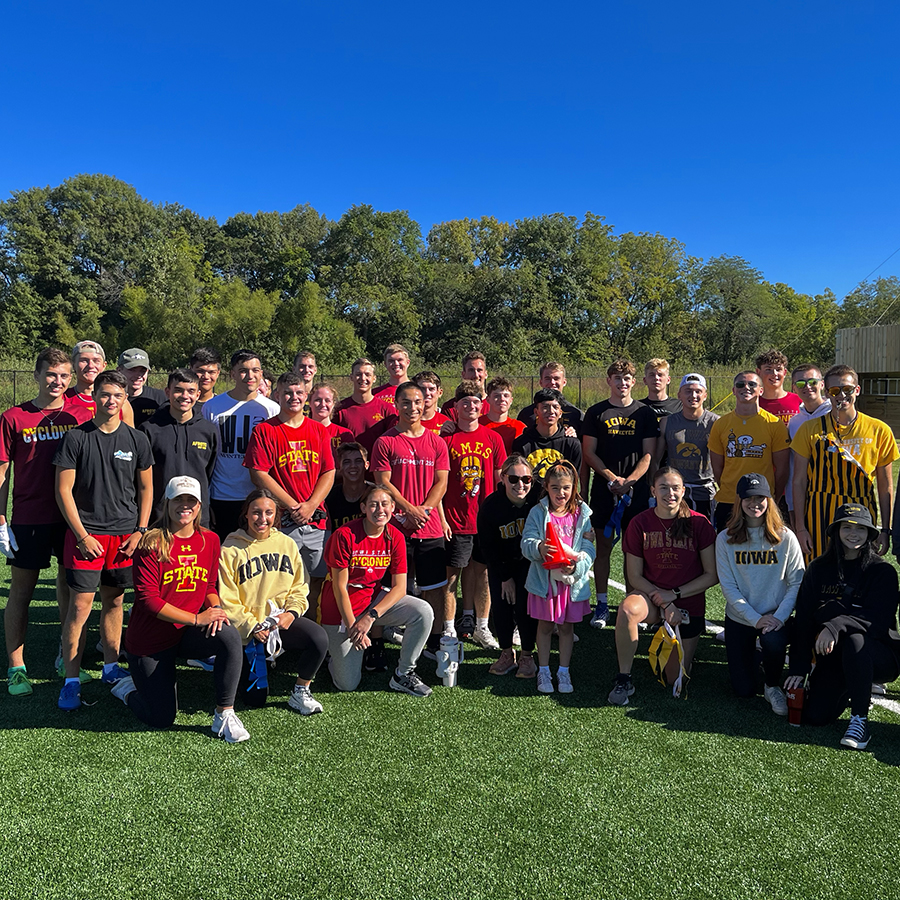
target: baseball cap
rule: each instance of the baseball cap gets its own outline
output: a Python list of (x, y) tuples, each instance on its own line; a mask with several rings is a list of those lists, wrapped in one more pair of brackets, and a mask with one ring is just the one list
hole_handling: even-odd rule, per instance
[(680, 382), (679, 388), (689, 384), (697, 384), (704, 389), (707, 389), (707, 384), (704, 376), (697, 373), (690, 373), (683, 376)]
[(142, 367), (150, 369), (150, 363), (148, 354), (143, 349), (137, 348), (132, 348), (122, 352), (119, 357), (118, 362), (118, 367), (128, 369), (138, 367)]
[(188, 495), (193, 497), (202, 503), (202, 495), (201, 486), (198, 480), (189, 476), (174, 476), (168, 483), (165, 490), (165, 497), (168, 501), (182, 495)]
[(754, 496), (765, 497), (771, 499), (772, 497), (767, 479), (758, 473), (747, 473), (741, 477), (737, 485), (736, 493), (741, 500)]

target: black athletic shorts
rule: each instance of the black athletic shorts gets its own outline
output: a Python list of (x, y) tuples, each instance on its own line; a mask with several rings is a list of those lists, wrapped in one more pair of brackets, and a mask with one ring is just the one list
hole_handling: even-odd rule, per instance
[(449, 542), (446, 543), (446, 567), (453, 569), (463, 569), (467, 567), (472, 558), (476, 535), (472, 534), (454, 534)]
[(414, 538), (407, 538), (407, 556), (409, 568), (415, 567), (416, 584), (420, 590), (428, 590), (446, 586), (447, 582), (445, 539), (441, 537), (428, 539)]
[(27, 570), (41, 570), (50, 567), (52, 556), (61, 563), (65, 538), (68, 526), (63, 522), (54, 524), (32, 525), (11, 524), (10, 529), (14, 536), (19, 549), (15, 551), (14, 559), (8, 561), (8, 565)]

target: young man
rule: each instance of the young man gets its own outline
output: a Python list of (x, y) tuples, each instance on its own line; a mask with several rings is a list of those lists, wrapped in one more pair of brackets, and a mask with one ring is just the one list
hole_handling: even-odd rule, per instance
[(241, 349), (233, 354), (230, 361), (230, 374), (235, 386), (230, 391), (217, 395), (205, 403), (202, 410), (202, 415), (219, 429), (219, 442), (216, 463), (210, 483), (210, 503), (215, 531), (223, 542), (230, 533), (238, 529), (241, 507), (246, 496), (254, 488), (249, 472), (244, 466), (244, 459), (253, 429), (260, 423), (279, 414), (280, 406), (269, 399), (259, 396), (258, 391), (262, 376), (262, 367), (258, 354), (251, 350)]
[(788, 358), (778, 350), (771, 350), (756, 357), (756, 373), (762, 381), (763, 393), (759, 400), (760, 408), (780, 418), (786, 427), (793, 416), (799, 412), (801, 401), (797, 394), (788, 392), (782, 386), (788, 371)]
[[(69, 404), (86, 409), (92, 417), (97, 409), (93, 393), (93, 385), (96, 378), (106, 367), (106, 354), (102, 346), (93, 341), (86, 340), (76, 343), (72, 352), (72, 361), (76, 384), (65, 393)], [(121, 420), (132, 426), (134, 425), (133, 409), (127, 399), (120, 413)]]
[[(558, 391), (562, 397), (563, 390), (567, 383), (565, 367), (560, 363), (555, 361), (548, 361), (541, 366), (539, 376), (539, 384), (542, 389), (550, 389)], [(574, 433), (580, 440), (582, 431), (583, 414), (581, 410), (566, 400), (563, 395), (562, 404), (563, 414), (562, 418), (564, 427), (573, 429)], [(517, 417), (526, 427), (534, 426), (535, 422), (535, 405), (531, 404), (520, 411)]]
[(394, 406), (380, 397), (374, 397), (375, 369), (374, 365), (368, 358), (358, 358), (351, 367), (351, 378), (354, 385), (352, 395), (340, 402), (336, 422), (351, 431), (356, 441), (362, 444), (371, 456), (376, 440), (396, 422), (396, 412)]
[(658, 438), (654, 458), (655, 466), (659, 467), (663, 459), (667, 457), (667, 464), (681, 473), (685, 486), (685, 498), (692, 508), (711, 519), (712, 513), (712, 502), (715, 492), (714, 475), (709, 455), (708, 442), (713, 424), (720, 416), (703, 408), (707, 395), (707, 385), (704, 376), (692, 372), (682, 378), (678, 392), (678, 400), (682, 409), (660, 419), (661, 434)]
[(665, 417), (681, 411), (681, 399), (668, 397), (667, 390), (671, 380), (668, 361), (660, 358), (652, 358), (645, 365), (643, 383), (648, 387), (648, 396), (638, 401), (652, 408), (657, 416), (658, 423), (662, 428), (662, 421)]
[(562, 459), (569, 460), (580, 472), (582, 465), (582, 448), (577, 438), (569, 435), (562, 424), (562, 394), (556, 389), (542, 389), (534, 394), (534, 403), (536, 424), (532, 427), (527, 427), (513, 443), (512, 451), (526, 457), (533, 468), (533, 474), (536, 481), (542, 482), (544, 474), (552, 464)]
[(309, 419), (304, 413), (307, 397), (305, 385), (300, 376), (286, 372), (277, 381), (274, 392), (281, 408), (276, 416), (258, 425), (252, 432), (244, 463), (255, 487), (268, 489), (275, 496), (281, 508), (281, 531), (297, 543), (310, 584), (310, 608), (314, 605), (327, 571), (324, 556), (327, 515), (324, 502), (332, 488), (335, 476), (331, 440), (325, 427)]
[[(819, 418), (831, 411), (831, 401), (824, 395), (824, 380), (820, 368), (814, 365), (800, 365), (792, 373), (792, 382), (793, 392), (799, 396), (802, 404), (797, 414), (792, 417), (787, 425), (789, 437), (792, 442), (800, 427), (810, 419)], [(785, 492), (785, 496), (790, 516), (791, 527), (796, 530), (797, 524), (795, 520), (793, 491), (794, 453), (790, 454), (788, 485)]]
[(208, 347), (201, 347), (195, 350), (189, 361), (189, 368), (198, 376), (200, 392), (197, 403), (198, 410), (202, 411), (203, 405), (215, 396), (215, 388), (221, 372), (221, 356), (215, 349)]
[[(586, 413), (582, 427), (582, 438), (585, 464), (581, 478), (586, 482), (590, 472), (594, 473), (589, 501), (597, 543), (596, 559), (594, 563), (596, 606), (591, 621), (593, 627), (604, 628), (608, 621), (608, 587), (611, 551), (620, 534), (634, 516), (648, 507), (650, 494), (646, 476), (655, 450), (659, 431), (656, 415), (652, 408), (633, 399), (632, 392), (635, 382), (635, 367), (629, 360), (618, 359), (608, 367), (606, 380), (610, 391), (609, 398), (594, 405)], [(608, 525), (611, 533), (608, 537), (604, 532)], [(585, 483), (581, 491), (588, 492)]]
[(312, 352), (307, 350), (301, 350), (296, 355), (294, 361), (292, 371), (300, 377), (303, 385), (306, 389), (308, 395), (312, 392), (315, 376), (318, 372), (316, 358)]
[[(475, 381), (483, 390), (487, 379), (486, 357), (479, 351), (471, 351), (462, 358), (462, 381)], [(452, 420), (456, 420), (453, 412), (456, 402), (455, 397), (447, 401), (440, 412)], [(488, 414), (488, 405), (485, 399), (482, 409), (482, 414)]]
[(410, 357), (406, 348), (396, 343), (388, 346), (384, 353), (384, 364), (389, 376), (388, 382), (374, 390), (374, 395), (392, 404), (394, 403), (394, 397), (397, 386), (409, 380), (407, 374), (410, 363)]
[(494, 650), (500, 648), (488, 625), (490, 605), (486, 564), (477, 551), (477, 514), (484, 499), (492, 493), (499, 481), (499, 471), (508, 454), (498, 434), (479, 423), (482, 403), (482, 389), (476, 382), (464, 381), (456, 394), (457, 430), (444, 438), (448, 446), (450, 468), (447, 488), (442, 505), (447, 543), (447, 583), (444, 605), (444, 633), (455, 636), (456, 587), (462, 577), (463, 612), (459, 632), (484, 648)]
[(513, 386), (508, 379), (501, 377), (495, 377), (488, 384), (486, 389), (489, 408), (488, 414), (480, 416), (479, 424), (497, 433), (502, 440), (507, 454), (511, 452), (514, 441), (524, 432), (526, 425), (517, 419), (511, 418), (508, 414), (513, 398)]
[(81, 706), (79, 672), (85, 642), (84, 631), (98, 586), (101, 600), (100, 629), (104, 658), (102, 683), (115, 684), (128, 674), (118, 665), (123, 619), (123, 590), (132, 584), (132, 556), (148, 526), (152, 503), (152, 453), (146, 436), (120, 420), (120, 413), (127, 396), (126, 380), (119, 372), (103, 372), (93, 381), (96, 411), (92, 420), (69, 431), (55, 455), (57, 501), (70, 531), (65, 536), (63, 560), (71, 593), (69, 607), (62, 631), (62, 655), (66, 677), (57, 706), (70, 711)]
[(134, 427), (139, 427), (153, 415), (167, 401), (164, 391), (148, 386), (146, 382), (151, 370), (149, 358), (146, 352), (139, 348), (132, 348), (121, 353), (118, 359), (118, 371), (126, 378), (129, 401), (134, 415)]
[[(11, 569), (8, 601), (4, 615), (4, 622), (8, 663), (8, 692), (14, 696), (27, 696), (33, 692), (24, 661), (24, 645), (30, 605), (41, 570), (49, 568), (52, 555), (58, 560), (56, 591), (61, 623), (65, 621), (69, 603), (69, 591), (62, 562), (64, 540), (67, 528), (55, 499), (53, 488), (55, 473), (52, 460), (65, 434), (91, 417), (86, 409), (66, 405), (65, 394), (72, 377), (72, 362), (67, 354), (55, 348), (48, 348), (39, 354), (35, 363), (34, 378), (39, 389), (35, 398), (5, 411), (0, 417), (0, 511), (0, 551), (6, 556)], [(11, 482), (13, 497), (12, 510), (8, 523), (6, 515)]]
[(219, 432), (215, 425), (201, 414), (197, 407), (200, 392), (199, 377), (189, 369), (177, 369), (169, 374), (167, 387), (164, 394), (167, 401), (140, 429), (148, 438), (154, 458), (153, 475), (153, 505), (151, 524), (161, 520), (165, 512), (165, 491), (170, 479), (179, 476), (190, 476), (199, 483), (201, 491), (201, 525), (209, 528), (210, 516), (209, 485), (215, 469), (219, 440)]
[(360, 502), (369, 485), (366, 478), (368, 455), (364, 447), (356, 441), (340, 444), (334, 451), (336, 470), (340, 477), (334, 484), (325, 501), (325, 506), (328, 513), (328, 532), (332, 533), (345, 524), (365, 516), (360, 507)]
[(434, 610), (434, 622), (427, 646), (432, 654), (437, 651), (443, 626), (444, 590), (447, 582), (444, 532), (438, 508), (446, 490), (450, 465), (447, 444), (438, 436), (424, 427), (421, 422), (424, 400), (423, 392), (414, 382), (407, 382), (397, 388), (394, 396), (399, 421), (376, 441), (370, 465), (376, 483), (390, 491), (396, 505), (395, 522), (407, 538), (407, 554), (410, 565), (414, 564), (417, 582), (424, 598)]
[(781, 498), (786, 484), (789, 465), (789, 441), (786, 427), (778, 417), (760, 408), (759, 402), (763, 389), (761, 378), (754, 371), (744, 371), (734, 376), (733, 389), (736, 403), (734, 412), (723, 415), (712, 426), (708, 443), (713, 470), (718, 486), (714, 523), (717, 533), (725, 528), (735, 502), (737, 485), (742, 475), (756, 472), (766, 477), (774, 498)]
[(806, 422), (799, 428), (791, 445), (794, 456), (793, 490), (797, 536), (804, 553), (818, 556), (823, 552), (826, 542), (826, 528), (833, 520), (838, 508), (847, 503), (860, 504), (868, 509), (874, 522), (880, 511), (881, 529), (874, 547), (881, 556), (889, 548), (893, 497), (892, 463), (900, 457), (891, 429), (882, 421), (859, 412), (855, 407), (860, 391), (857, 373), (847, 365), (835, 365), (824, 374), (825, 386), (833, 408), (826, 415)]
[(425, 370), (416, 374), (412, 379), (423, 391), (425, 403), (423, 415), (421, 421), (422, 425), (434, 433), (440, 433), (441, 426), (451, 420), (438, 411), (438, 405), (443, 394), (441, 379), (438, 374), (430, 370)]

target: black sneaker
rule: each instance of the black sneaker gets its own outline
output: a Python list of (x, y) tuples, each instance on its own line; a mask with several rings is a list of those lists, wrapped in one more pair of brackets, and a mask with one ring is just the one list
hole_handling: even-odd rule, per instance
[(400, 674), (395, 671), (389, 683), (389, 685), (393, 690), (406, 693), (413, 696), (422, 698), (427, 697), (432, 694), (432, 689), (425, 684), (414, 671), (407, 674)]
[(870, 739), (870, 735), (867, 717), (863, 716), (851, 715), (850, 722), (845, 733), (840, 742), (844, 746), (861, 750), (865, 749)]
[(629, 705), (629, 698), (634, 694), (635, 690), (630, 677), (622, 678), (621, 676), (617, 676), (614, 686), (608, 697), (608, 702), (613, 705), (624, 706)]
[(364, 652), (363, 668), (368, 672), (386, 672), (388, 669), (388, 664), (385, 652), (383, 640), (374, 640), (370, 646)]

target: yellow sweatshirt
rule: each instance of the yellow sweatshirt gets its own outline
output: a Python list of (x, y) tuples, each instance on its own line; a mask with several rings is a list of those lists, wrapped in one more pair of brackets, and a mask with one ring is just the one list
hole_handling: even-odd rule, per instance
[(308, 608), (308, 587), (299, 550), (295, 542), (277, 530), (272, 530), (266, 540), (256, 540), (241, 529), (229, 535), (221, 548), (218, 587), (223, 609), (227, 612), (230, 622), (238, 629), (245, 644), (249, 641), (252, 630), (269, 615), (269, 599), (279, 608), (303, 615)]

